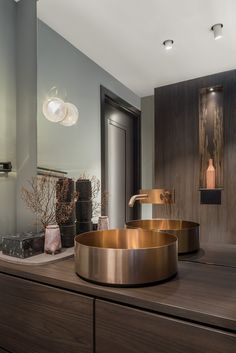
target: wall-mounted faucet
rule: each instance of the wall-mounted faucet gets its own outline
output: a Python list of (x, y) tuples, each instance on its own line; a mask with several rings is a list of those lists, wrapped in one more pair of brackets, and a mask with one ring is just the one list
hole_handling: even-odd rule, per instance
[(134, 195), (130, 198), (129, 202), (128, 206), (129, 204), (129, 207), (133, 207), (135, 202), (138, 200), (148, 199), (146, 198), (148, 198), (148, 194), (136, 194), (138, 195)]
[(147, 190), (140, 190), (140, 194), (134, 195), (130, 198), (129, 203), (129, 207), (133, 207), (136, 201), (140, 201), (140, 203), (155, 204), (170, 204), (174, 203), (174, 190), (160, 189), (151, 189)]

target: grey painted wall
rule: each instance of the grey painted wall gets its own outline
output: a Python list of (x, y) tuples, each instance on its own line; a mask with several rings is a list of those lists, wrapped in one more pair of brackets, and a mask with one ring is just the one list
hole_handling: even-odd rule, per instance
[(1, 200), (0, 207), (0, 234), (3, 234), (15, 231), (15, 205), (16, 169), (16, 110), (15, 65), (15, 27), (16, 5), (13, 0), (0, 0), (0, 161), (12, 161), (14, 172), (8, 175), (0, 174), (0, 196)]
[[(140, 98), (90, 59), (42, 22), (39, 20), (38, 27), (38, 165), (46, 167), (68, 171), (71, 176), (76, 177), (81, 173), (85, 171), (91, 175), (97, 175), (99, 178), (101, 174), (100, 147), (100, 85), (104, 86), (139, 109), (140, 107)], [(48, 92), (55, 85), (58, 90), (58, 96), (74, 104), (78, 107), (80, 115), (78, 124), (72, 127), (67, 127), (47, 121), (42, 114), (42, 105), (44, 100), (47, 96)]]
[[(154, 96), (148, 96), (141, 99), (142, 123), (142, 187), (148, 189), (153, 187), (153, 182), (154, 160)], [(142, 204), (142, 219), (152, 218), (152, 205), (148, 205)]]
[(16, 140), (17, 146), (17, 191), (16, 195), (17, 213), (17, 231), (23, 231), (30, 230), (35, 228), (35, 220), (30, 211), (27, 210), (21, 198), (21, 189), (32, 176), (36, 175), (37, 155), (37, 9), (36, 0), (22, 0), (17, 3), (16, 20), (16, 77), (17, 99), (17, 136)]

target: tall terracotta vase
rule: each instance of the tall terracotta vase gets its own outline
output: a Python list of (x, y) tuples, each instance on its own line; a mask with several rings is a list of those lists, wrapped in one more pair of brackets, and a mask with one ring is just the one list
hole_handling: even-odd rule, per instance
[(215, 189), (216, 179), (216, 172), (213, 163), (213, 159), (209, 159), (208, 166), (206, 173), (206, 188), (209, 189)]

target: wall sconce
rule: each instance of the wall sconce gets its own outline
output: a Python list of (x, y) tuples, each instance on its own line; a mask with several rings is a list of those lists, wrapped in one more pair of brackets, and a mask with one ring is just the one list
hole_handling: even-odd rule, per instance
[[(43, 114), (47, 120), (51, 121), (49, 122), (59, 123), (64, 126), (69, 127), (75, 125), (77, 122), (79, 117), (79, 113), (77, 108), (74, 104), (66, 102), (63, 100), (55, 96), (52, 97), (48, 98), (47, 98), (43, 104)], [(49, 92), (57, 88), (53, 87)], [(57, 94), (57, 89), (56, 92)]]
[(166, 50), (169, 50), (173, 48), (174, 41), (170, 39), (166, 40), (163, 42), (163, 44)]
[(50, 97), (52, 98), (48, 98), (43, 104), (43, 113), (46, 119), (52, 122), (58, 123), (64, 120), (67, 114), (67, 108), (65, 102), (59, 98), (55, 97)]
[(217, 40), (221, 38), (222, 38), (223, 34), (223, 32), (222, 27), (223, 29), (223, 24), (219, 23), (218, 24), (214, 24), (211, 28), (212, 32), (213, 30), (214, 35), (214, 39)]
[(65, 103), (67, 109), (67, 113), (65, 117), (61, 122), (60, 120), (60, 124), (67, 127), (75, 125), (78, 120), (79, 116), (79, 113), (77, 108), (74, 104), (70, 103)]

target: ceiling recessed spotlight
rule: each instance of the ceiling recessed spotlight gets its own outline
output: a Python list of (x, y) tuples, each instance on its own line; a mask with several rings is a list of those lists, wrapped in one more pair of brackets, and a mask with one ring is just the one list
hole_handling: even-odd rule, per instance
[(167, 41), (166, 39), (163, 43), (163, 45), (164, 45), (166, 50), (169, 50), (173, 48), (174, 41), (169, 39)]
[(214, 35), (214, 39), (217, 40), (221, 38), (222, 38), (223, 34), (222, 32), (223, 24), (219, 23), (218, 24), (214, 24), (211, 28), (212, 32), (213, 30)]

